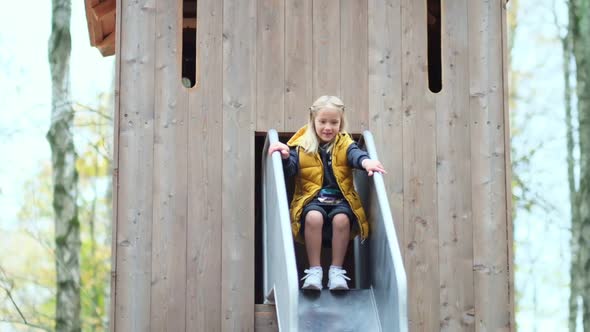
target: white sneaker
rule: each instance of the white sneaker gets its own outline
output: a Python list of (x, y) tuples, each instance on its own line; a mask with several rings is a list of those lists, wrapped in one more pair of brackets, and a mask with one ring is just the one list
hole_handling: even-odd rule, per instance
[(300, 280), (305, 280), (304, 285), (303, 283), (302, 289), (311, 290), (321, 290), (322, 288), (323, 270), (321, 269), (307, 269), (303, 271), (307, 274)]
[(329, 279), (328, 286), (330, 290), (349, 290), (349, 288), (346, 280), (350, 280), (351, 279), (346, 276), (345, 277), (346, 272), (344, 269), (338, 268), (333, 268), (331, 267), (329, 271)]

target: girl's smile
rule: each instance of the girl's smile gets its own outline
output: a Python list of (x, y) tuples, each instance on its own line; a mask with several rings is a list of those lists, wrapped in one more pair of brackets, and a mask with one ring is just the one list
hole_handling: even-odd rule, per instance
[(322, 143), (327, 143), (332, 141), (340, 131), (341, 121), (341, 113), (338, 109), (327, 107), (318, 111), (316, 116), (314, 120), (315, 130), (316, 134), (321, 142)]

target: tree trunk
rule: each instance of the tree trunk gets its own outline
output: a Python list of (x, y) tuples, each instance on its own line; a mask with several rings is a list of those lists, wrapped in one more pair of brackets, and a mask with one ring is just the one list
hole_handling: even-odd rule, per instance
[[(570, 332), (576, 332), (576, 326), (578, 307), (578, 298), (580, 295), (580, 278), (581, 268), (579, 265), (579, 246), (580, 228), (579, 207), (577, 187), (575, 176), (576, 162), (574, 158), (574, 151), (576, 147), (574, 140), (574, 130), (572, 112), (572, 99), (571, 72), (570, 67), (572, 56), (572, 36), (569, 32), (562, 39), (564, 85), (564, 98), (566, 129), (568, 182), (570, 197), (571, 227), (571, 238), (570, 242), (571, 254), (570, 281), (569, 312), (568, 326)], [(573, 14), (572, 7), (570, 7), (569, 16)], [(570, 16), (570, 22), (574, 21)]]
[(48, 54), (52, 83), (52, 101), (51, 124), (47, 136), (52, 151), (53, 183), (53, 203), (55, 223), (56, 288), (56, 331), (81, 331), (80, 312), (80, 266), (79, 262), (80, 246), (80, 235), (77, 204), (77, 188), (78, 174), (76, 168), (76, 156), (73, 137), (71, 128), (73, 124), (73, 112), (70, 96), (70, 72), (69, 64), (71, 48), (70, 23), (71, 13), (71, 0), (52, 0), (52, 28), (48, 48)]
[(577, 253), (579, 272), (578, 278), (579, 292), (583, 300), (583, 326), (585, 331), (590, 331), (590, 276), (590, 239), (590, 0), (573, 0), (569, 1), (570, 9), (569, 33), (571, 34), (572, 49), (576, 65), (576, 84), (578, 119), (579, 125), (578, 129), (580, 154), (580, 180), (577, 197), (573, 202), (577, 206), (579, 217), (579, 227), (577, 236), (578, 242)]

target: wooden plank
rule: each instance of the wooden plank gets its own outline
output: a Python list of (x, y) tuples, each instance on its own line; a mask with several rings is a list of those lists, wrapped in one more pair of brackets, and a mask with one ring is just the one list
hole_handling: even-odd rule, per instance
[(285, 74), (285, 95), (284, 118), (284, 130), (290, 132), (294, 132), (306, 123), (309, 109), (314, 100), (312, 79), (312, 65), (313, 61), (312, 52), (312, 0), (285, 0)]
[(96, 21), (100, 21), (104, 19), (107, 15), (112, 16), (116, 15), (115, 14), (116, 8), (116, 1), (114, 0), (106, 0), (94, 6), (93, 7), (92, 13)]
[(333, 95), (341, 97), (340, 72), (341, 67), (340, 48), (340, 5), (339, 1), (327, 0), (314, 0), (313, 3), (313, 65), (313, 100), (322, 95)]
[(116, 5), (116, 0), (108, 0), (101, 2), (97, 0), (85, 0), (85, 9), (89, 35), (90, 44), (97, 47), (103, 56), (106, 56), (114, 54), (114, 40)]
[(403, 156), (402, 105), (402, 92), (401, 79), (402, 75), (401, 22), (401, 5), (400, 0), (369, 0), (368, 5), (368, 74), (369, 128), (373, 133), (380, 160), (389, 174), (384, 177), (399, 243), (403, 254), (405, 250), (403, 202), (404, 195)]
[[(118, 200), (119, 194), (119, 153), (121, 114), (120, 96), (121, 86), (120, 75), (121, 77), (121, 56), (115, 58), (115, 80), (114, 103), (113, 130), (114, 134), (113, 143), (113, 165), (112, 188), (112, 219), (111, 258), (110, 300), (109, 311), (109, 328), (110, 332), (116, 331), (116, 324), (117, 292), (117, 256), (119, 216), (118, 209), (119, 204)], [(120, 51), (121, 45), (121, 15), (116, 16), (116, 23), (117, 27), (116, 32), (115, 49)], [(117, 0), (117, 6), (121, 7), (122, 0)]]
[(256, 90), (257, 96), (256, 100), (257, 104), (256, 130), (261, 131), (266, 131), (271, 128), (275, 128), (279, 131), (284, 131), (284, 114), (285, 48), (284, 42), (285, 36), (285, 0), (259, 0), (257, 3), (257, 53), (256, 57), (257, 61)]
[(97, 47), (103, 56), (113, 55), (115, 50), (114, 42), (115, 38), (116, 0), (108, 0), (101, 3), (97, 1), (85, 2), (86, 8), (86, 14), (89, 31), (90, 44)]
[(112, 55), (116, 54), (115, 53), (115, 34), (114, 32), (110, 34), (105, 39), (96, 46), (104, 57)]
[(271, 305), (258, 304), (256, 305), (255, 322), (255, 332), (279, 332), (277, 318), (275, 306)]
[(102, 19), (101, 24), (101, 28), (103, 32), (103, 38), (106, 39), (112, 33), (114, 37), (115, 27), (115, 22), (116, 16), (114, 11), (111, 15), (106, 16)]
[(473, 331), (475, 327), (475, 305), (473, 285), (473, 235), (471, 201), (471, 178), (465, 175), (470, 174), (471, 166), (469, 87), (469, 60), (467, 0), (441, 1), (441, 26), (442, 48), (441, 53), (442, 73), (442, 91), (436, 95), (436, 110), (437, 162), (439, 246), (440, 296), (440, 331)]
[[(495, 294), (496, 303), (492, 302), (486, 308), (489, 313), (487, 323), (488, 328), (498, 331), (506, 331), (510, 329), (510, 294), (509, 285), (508, 238), (507, 202), (513, 198), (506, 195), (510, 192), (510, 188), (506, 188), (507, 181), (506, 166), (506, 155), (509, 150), (509, 145), (505, 145), (504, 110), (505, 97), (503, 87), (503, 65), (502, 12), (503, 6), (501, 2), (490, 2), (490, 30), (488, 48), (488, 52), (493, 60), (490, 64), (490, 114), (492, 140), (492, 147), (493, 191), (494, 195), (492, 199), (493, 222), (492, 226), (495, 231), (484, 233), (488, 238), (482, 246), (487, 253), (499, 273), (493, 273), (489, 276), (493, 286), (488, 294), (481, 299), (490, 299), (491, 294)], [(492, 250), (494, 246), (503, 250)]]
[(228, 0), (224, 2), (223, 15), (224, 20), (223, 33), (224, 38), (223, 53), (223, 118), (222, 207), (222, 282), (221, 286), (222, 302), (222, 331), (252, 331), (254, 327), (254, 176), (254, 131), (256, 103), (256, 0)]
[(98, 3), (98, 0), (85, 0), (85, 11), (87, 22), (90, 43), (92, 46), (96, 45), (98, 41), (102, 40), (103, 36), (100, 23), (96, 21), (93, 11), (93, 7)]
[(189, 137), (188, 141), (189, 161), (189, 197), (187, 244), (187, 331), (221, 331), (221, 293), (222, 271), (221, 254), (223, 245), (221, 228), (222, 222), (222, 153), (223, 149), (222, 110), (222, 26), (223, 2), (215, 0), (199, 0), (197, 12), (198, 27), (197, 32), (197, 85), (189, 90)]
[(502, 33), (502, 61), (503, 75), (502, 79), (503, 91), (503, 108), (504, 130), (505, 162), (505, 167), (506, 177), (505, 184), (506, 192), (505, 196), (506, 202), (507, 248), (508, 246), (508, 289), (509, 313), (510, 317), (509, 322), (509, 331), (516, 331), (515, 314), (516, 310), (515, 305), (514, 262), (513, 239), (512, 196), (512, 179), (510, 127), (509, 94), (509, 77), (508, 73), (509, 67), (508, 53), (507, 16), (507, 4), (509, 0), (506, 0), (502, 5), (501, 11), (502, 19), (501, 23)]
[(348, 0), (342, 0), (340, 5), (341, 19), (341, 41), (340, 45), (341, 63), (340, 71), (341, 79), (341, 96), (345, 104), (346, 114), (346, 118), (348, 121), (348, 131), (354, 133), (359, 133), (368, 128), (368, 61), (365, 60), (368, 58), (368, 5), (366, 1)]
[(428, 90), (427, 77), (427, 52), (426, 1), (402, 0), (401, 16), (402, 26), (402, 108), (404, 113), (403, 136), (404, 212), (404, 235), (406, 250), (405, 258), (407, 278), (409, 287), (408, 297), (409, 301), (409, 330), (414, 331), (439, 331), (439, 300), (438, 223), (437, 215), (436, 152), (436, 120), (434, 97)]
[(472, 118), (471, 128), (472, 154), (473, 229), (474, 237), (474, 261), (475, 309), (476, 331), (509, 331), (510, 325), (509, 274), (508, 270), (507, 215), (506, 178), (504, 123), (503, 113), (504, 107), (502, 73), (503, 58), (501, 5), (497, 3), (469, 2), (470, 78), (470, 103)]
[(182, 14), (175, 0), (163, 0), (156, 3), (156, 30), (155, 65), (155, 101), (153, 203), (151, 307), (151, 329), (158, 331), (185, 331), (186, 262), (187, 194), (187, 158), (186, 93), (181, 84), (180, 51), (181, 53), (180, 30), (179, 18)]
[(154, 91), (155, 85), (154, 69), (155, 29), (155, 3), (151, 1), (133, 1), (121, 0), (120, 64), (119, 127), (119, 153), (117, 200), (117, 235), (116, 262), (115, 317), (114, 324), (118, 331), (150, 331), (150, 300), (152, 233), (152, 199), (153, 180), (154, 98), (150, 91)]

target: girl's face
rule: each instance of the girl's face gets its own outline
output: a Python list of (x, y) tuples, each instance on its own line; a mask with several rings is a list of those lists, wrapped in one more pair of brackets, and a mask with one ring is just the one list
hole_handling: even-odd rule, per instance
[(341, 111), (337, 109), (329, 107), (325, 107), (318, 111), (314, 120), (315, 130), (316, 134), (319, 139), (321, 143), (327, 143), (332, 141), (340, 131), (341, 121)]

